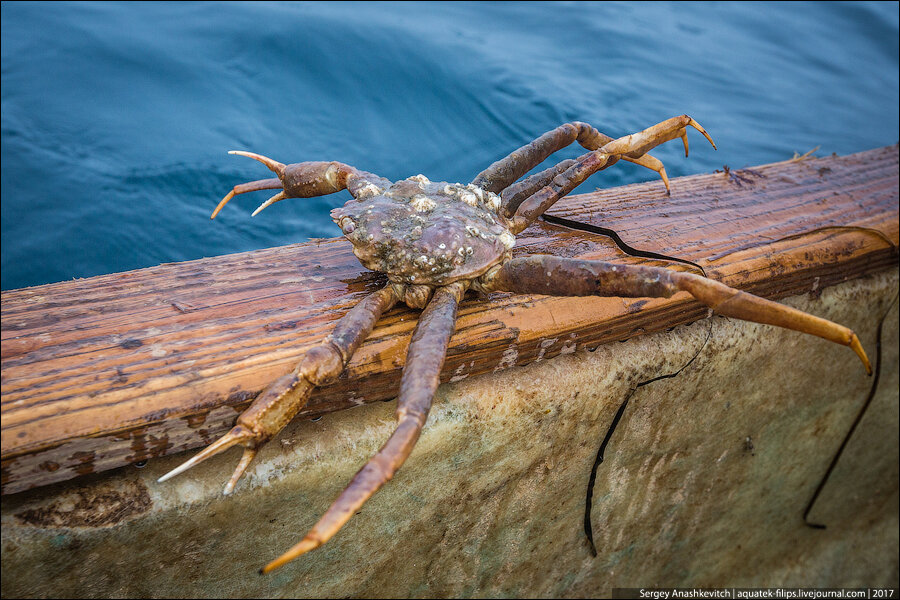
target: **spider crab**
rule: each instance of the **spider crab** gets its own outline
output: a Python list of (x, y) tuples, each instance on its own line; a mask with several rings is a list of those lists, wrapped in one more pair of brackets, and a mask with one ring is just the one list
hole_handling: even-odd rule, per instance
[[(681, 137), (688, 152), (687, 126), (697, 129), (715, 147), (713, 140), (696, 121), (686, 115), (669, 119), (640, 132), (613, 140), (585, 123), (575, 122), (562, 125), (491, 165), (469, 184), (431, 182), (421, 175), (394, 182), (339, 162), (308, 162), (286, 165), (254, 153), (232, 151), (264, 163), (278, 177), (237, 185), (223, 199), (212, 214), (213, 219), (234, 195), (265, 189), (282, 189), (258, 208), (253, 215), (281, 199), (315, 197), (347, 189), (354, 198), (331, 213), (365, 268), (386, 273), (389, 283), (357, 304), (337, 322), (331, 334), (307, 352), (293, 371), (273, 381), (238, 418), (234, 429), (159, 480), (169, 478), (235, 445), (245, 446), (242, 457), (224, 490), (229, 495), (263, 443), (272, 438), (305, 406), (313, 388), (336, 380), (383, 313), (400, 301), (423, 310), (412, 337), (402, 375), (396, 413), (397, 428), (377, 454), (364, 465), (304, 539), (261, 570), (266, 573), (327, 542), (397, 470), (409, 456), (426, 422), (455, 322), (458, 305), (467, 289), (567, 296), (669, 297), (684, 290), (719, 314), (805, 332), (853, 348), (870, 374), (870, 364), (856, 335), (846, 327), (752, 295), (698, 275), (655, 267), (626, 265), (542, 255), (512, 258), (515, 236), (589, 176), (623, 159), (656, 171), (670, 190), (663, 163), (646, 153), (657, 145)], [(576, 141), (590, 152), (518, 181), (550, 155)]]

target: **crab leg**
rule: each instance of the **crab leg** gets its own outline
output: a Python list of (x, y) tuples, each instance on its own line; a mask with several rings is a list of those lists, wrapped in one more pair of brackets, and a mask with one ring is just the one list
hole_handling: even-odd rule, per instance
[[(499, 193), (546, 159), (553, 153), (566, 147), (576, 141), (584, 148), (593, 151), (612, 141), (612, 138), (600, 132), (588, 124), (578, 121), (564, 124), (544, 134), (532, 142), (516, 150), (504, 158), (495, 162), (475, 178), (472, 183), (494, 193)], [(662, 162), (650, 155), (626, 157), (626, 160), (655, 171), (660, 174), (668, 192), (669, 182)]]
[[(578, 162), (575, 158), (560, 162), (556, 165), (511, 185), (501, 192), (502, 204), (501, 213), (508, 219), (513, 217), (522, 202), (545, 186), (550, 184), (555, 177), (563, 173)], [(666, 190), (667, 195), (670, 194), (670, 184), (666, 173), (661, 162), (648, 154), (644, 154), (640, 159), (626, 159), (656, 170), (662, 177)], [(658, 163), (658, 169), (650, 165), (651, 162)], [(616, 162), (612, 161), (610, 165)]]
[(502, 204), (501, 209), (501, 214), (508, 219), (513, 217), (521, 203), (538, 191), (551, 183), (553, 179), (567, 170), (578, 161), (570, 159), (561, 162), (554, 166), (532, 175), (505, 188), (501, 193)]
[(715, 144), (703, 128), (693, 119), (685, 114), (667, 120), (635, 134), (631, 134), (606, 143), (596, 151), (583, 155), (573, 164), (528, 198), (521, 202), (512, 221), (511, 231), (515, 234), (521, 232), (557, 201), (570, 192), (591, 175), (612, 165), (620, 159), (630, 160), (639, 158), (656, 146), (676, 138), (686, 139), (686, 127), (690, 126), (700, 131), (715, 148)]
[(189, 460), (160, 478), (160, 483), (235, 445), (245, 446), (244, 454), (223, 492), (229, 495), (260, 447), (279, 432), (306, 404), (313, 388), (332, 382), (341, 374), (352, 356), (371, 331), (382, 314), (393, 306), (400, 299), (393, 286), (388, 286), (371, 294), (347, 312), (337, 323), (331, 334), (321, 343), (309, 349), (294, 371), (273, 381), (238, 418), (237, 423), (231, 431)]
[(240, 151), (232, 151), (228, 153), (252, 158), (262, 163), (279, 177), (237, 185), (223, 198), (212, 213), (211, 218), (215, 218), (225, 205), (236, 195), (264, 189), (283, 189), (279, 193), (267, 200), (253, 212), (253, 216), (272, 204), (286, 198), (304, 198), (325, 195), (348, 189), (354, 197), (360, 189), (370, 184), (383, 188), (390, 184), (387, 180), (378, 176), (339, 162), (305, 162), (286, 165), (255, 153)]
[(680, 291), (685, 291), (721, 315), (754, 322), (773, 325), (817, 336), (848, 347), (854, 350), (870, 375), (873, 370), (855, 332), (845, 327), (787, 306), (740, 291), (711, 279), (690, 273), (673, 271), (657, 267), (616, 264), (593, 260), (571, 259), (544, 255), (512, 259), (490, 275), (480, 286), (486, 291), (502, 291), (563, 296), (670, 297)]
[(366, 501), (388, 481), (405, 461), (416, 443), (428, 416), (450, 338), (454, 332), (457, 308), (467, 286), (459, 282), (436, 290), (432, 300), (423, 311), (412, 336), (401, 381), (396, 414), (398, 422), (397, 428), (384, 445), (356, 474), (351, 481), (302, 541), (263, 568), (262, 572), (267, 573), (324, 544), (355, 514)]
[(237, 185), (223, 198), (212, 213), (210, 218), (214, 219), (226, 204), (236, 195), (266, 189), (280, 189), (283, 187), (279, 178), (272, 178), (270, 179), (260, 180)]

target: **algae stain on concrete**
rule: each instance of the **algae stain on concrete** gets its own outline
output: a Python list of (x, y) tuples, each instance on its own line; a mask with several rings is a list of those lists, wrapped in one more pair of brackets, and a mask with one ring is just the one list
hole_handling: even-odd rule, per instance
[(126, 480), (79, 487), (60, 497), (39, 505), (24, 509), (14, 515), (23, 524), (44, 528), (61, 528), (113, 526), (127, 519), (136, 517), (149, 510), (152, 505), (147, 489), (140, 481)]

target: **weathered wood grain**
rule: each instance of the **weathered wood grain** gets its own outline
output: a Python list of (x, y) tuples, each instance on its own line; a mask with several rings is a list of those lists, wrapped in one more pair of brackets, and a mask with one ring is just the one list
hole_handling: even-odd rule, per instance
[[(331, 324), (358, 300), (384, 283), (383, 276), (364, 270), (342, 239), (330, 239), (4, 292), (2, 298), (2, 492), (6, 494), (207, 444), (231, 426), (235, 417), (268, 382), (290, 370), (304, 350), (327, 334)], [(550, 215), (616, 231), (631, 247), (692, 261), (713, 278), (771, 299), (811, 291), (898, 265), (898, 147), (894, 146), (848, 156), (777, 163), (747, 170), (679, 178), (672, 182), (673, 195), (667, 198), (660, 182), (631, 185), (563, 199)], [(446, 381), (510, 367), (697, 320), (708, 311), (682, 293), (671, 299), (561, 298), (497, 294), (487, 298), (470, 295), (460, 306), (458, 325), (441, 378)], [(301, 418), (394, 397), (417, 312), (401, 306), (387, 313), (336, 385), (316, 391)], [(606, 236), (544, 222), (533, 226), (518, 239), (517, 254), (545, 253), (643, 263), (668, 264), (627, 255)], [(697, 269), (684, 264), (667, 263), (677, 269)]]

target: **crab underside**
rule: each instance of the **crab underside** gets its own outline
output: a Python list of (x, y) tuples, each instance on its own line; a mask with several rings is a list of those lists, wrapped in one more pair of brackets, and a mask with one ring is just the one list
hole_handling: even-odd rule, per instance
[[(308, 162), (286, 165), (253, 153), (232, 151), (264, 163), (278, 177), (237, 185), (216, 207), (213, 218), (234, 195), (265, 189), (281, 189), (252, 214), (282, 199), (319, 196), (347, 189), (354, 198), (331, 213), (365, 267), (388, 274), (389, 284), (365, 298), (338, 321), (330, 335), (307, 352), (293, 371), (273, 381), (239, 417), (232, 431), (159, 480), (165, 480), (234, 445), (244, 445), (244, 452), (224, 491), (229, 495), (261, 446), (273, 437), (304, 407), (313, 388), (335, 381), (383, 313), (400, 301), (423, 310), (410, 343), (400, 385), (396, 414), (397, 428), (377, 454), (364, 465), (304, 539), (261, 570), (266, 573), (327, 542), (397, 470), (410, 454), (426, 422), (449, 341), (454, 331), (457, 307), (467, 289), (567, 296), (669, 297), (683, 290), (721, 315), (798, 330), (853, 348), (870, 374), (870, 365), (856, 335), (846, 327), (752, 295), (698, 275), (655, 267), (627, 265), (542, 255), (512, 258), (515, 236), (589, 176), (623, 159), (659, 172), (668, 192), (669, 182), (662, 163), (647, 152), (656, 146), (680, 136), (688, 156), (687, 126), (695, 127), (716, 147), (699, 123), (683, 114), (636, 133), (613, 140), (585, 123), (575, 122), (562, 125), (491, 165), (469, 184), (432, 183), (421, 174), (395, 183), (339, 162)], [(576, 141), (589, 152), (521, 180), (524, 175), (552, 154)]]

